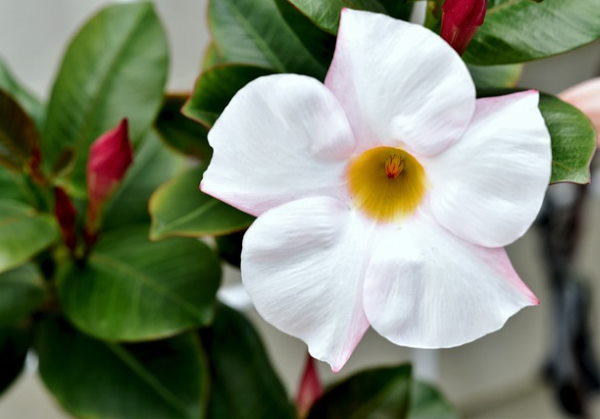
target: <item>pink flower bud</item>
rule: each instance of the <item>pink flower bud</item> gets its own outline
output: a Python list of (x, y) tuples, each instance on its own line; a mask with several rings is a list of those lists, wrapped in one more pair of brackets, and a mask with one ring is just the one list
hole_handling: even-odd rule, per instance
[(442, 7), (442, 12), (441, 35), (459, 54), (463, 53), (479, 27), (483, 24), (487, 7), (487, 0), (446, 0)]
[(55, 201), (54, 208), (54, 213), (59, 225), (63, 239), (66, 245), (71, 252), (74, 252), (77, 244), (76, 229), (76, 225), (77, 211), (66, 192), (61, 187), (55, 187), (54, 192)]
[(305, 417), (316, 400), (322, 395), (323, 389), (315, 364), (314, 360), (308, 353), (303, 375), (301, 380), (299, 389), (297, 395), (296, 401), (298, 412), (300, 418)]
[(582, 82), (566, 90), (559, 94), (560, 98), (581, 110), (592, 122), (597, 132), (597, 141), (600, 146), (600, 77)]

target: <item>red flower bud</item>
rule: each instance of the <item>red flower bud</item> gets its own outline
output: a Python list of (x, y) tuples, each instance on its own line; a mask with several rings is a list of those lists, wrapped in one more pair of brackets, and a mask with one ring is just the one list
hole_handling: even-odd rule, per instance
[(296, 403), (298, 411), (299, 418), (305, 417), (316, 400), (322, 395), (323, 389), (315, 364), (314, 359), (308, 354), (304, 371), (297, 394)]
[(76, 225), (77, 211), (66, 192), (61, 187), (55, 187), (54, 192), (55, 201), (54, 212), (55, 216), (59, 224), (63, 239), (66, 245), (71, 252), (74, 252), (77, 244), (76, 229)]
[(475, 33), (478, 28), (483, 24), (487, 8), (487, 0), (446, 0), (442, 7), (441, 37), (445, 40), (460, 54), (464, 52)]

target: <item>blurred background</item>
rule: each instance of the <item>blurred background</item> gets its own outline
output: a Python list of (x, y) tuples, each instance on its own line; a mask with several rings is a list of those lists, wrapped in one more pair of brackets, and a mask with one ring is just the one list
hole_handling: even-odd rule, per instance
[[(515, 267), (542, 302), (539, 307), (526, 309), (511, 319), (501, 331), (459, 348), (436, 351), (414, 351), (392, 345), (375, 333), (369, 332), (341, 374), (348, 375), (364, 367), (414, 361), (418, 376), (437, 383), (464, 418), (566, 418), (557, 406), (553, 391), (544, 384), (541, 373), (550, 340), (552, 302), (542, 255), (541, 238), (535, 228), (509, 249)], [(0, 0), (0, 53), (19, 80), (39, 96), (45, 98), (68, 39), (91, 14), (108, 1), (96, 0)], [(206, 0), (155, 0), (156, 5), (169, 36), (171, 51), (171, 69), (168, 87), (171, 91), (186, 92), (191, 89), (199, 72), (200, 61), (209, 38), (205, 14)], [(600, 43), (596, 43), (568, 54), (528, 64), (525, 68), (520, 86), (534, 88), (551, 93), (557, 93), (572, 85), (597, 75), (600, 68)], [(593, 188), (587, 204), (581, 238), (582, 243), (577, 256), (578, 270), (589, 284), (593, 302), (591, 327), (596, 348), (600, 347), (599, 315), (600, 293), (600, 210), (599, 187)], [(0, 400), (0, 419), (47, 419), (68, 417), (56, 405), (35, 376), (35, 359), (30, 359), (27, 371)], [(265, 323), (249, 307), (248, 312), (262, 334), (275, 366), (291, 394), (295, 391), (305, 357), (305, 348), (302, 343), (278, 332)], [(226, 284), (235, 286), (239, 279), (239, 272), (229, 269)], [(600, 417), (600, 398), (593, 400), (592, 417)], [(325, 381), (330, 380), (332, 375), (325, 365), (318, 365)], [(571, 192), (560, 185), (554, 193), (567, 199)]]

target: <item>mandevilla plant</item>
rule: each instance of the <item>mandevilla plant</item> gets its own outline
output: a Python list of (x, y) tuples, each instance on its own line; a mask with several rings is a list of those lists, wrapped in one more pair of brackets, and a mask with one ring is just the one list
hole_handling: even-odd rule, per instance
[[(185, 96), (165, 93), (169, 57), (164, 30), (150, 1), (109, 5), (89, 20), (70, 42), (46, 104), (33, 97), (0, 61), (0, 391), (6, 390), (21, 372), (28, 352), (38, 356), (41, 379), (60, 405), (73, 417), (128, 418), (453, 418), (457, 415), (437, 389), (413, 379), (410, 365), (388, 366), (362, 371), (323, 390), (313, 359), (309, 357), (295, 402), (282, 385), (255, 330), (245, 316), (217, 300), (224, 262), (242, 268), (242, 279), (258, 311), (278, 328), (307, 342), (310, 354), (340, 371), (369, 325), (395, 343), (419, 347), (442, 347), (462, 344), (500, 327), (511, 314), (538, 301), (513, 270), (502, 248), (523, 234), (535, 218), (549, 182), (589, 183), (589, 165), (596, 145), (594, 126), (579, 110), (556, 97), (517, 86), (523, 62), (566, 52), (600, 38), (600, 0), (580, 0), (576, 8), (561, 0), (428, 1), (423, 26), (408, 22), (417, 6), (411, 0), (209, 0), (208, 13), (212, 36), (195, 89)], [(471, 302), (459, 301), (449, 285), (473, 290)], [(473, 275), (486, 286), (472, 286)]]

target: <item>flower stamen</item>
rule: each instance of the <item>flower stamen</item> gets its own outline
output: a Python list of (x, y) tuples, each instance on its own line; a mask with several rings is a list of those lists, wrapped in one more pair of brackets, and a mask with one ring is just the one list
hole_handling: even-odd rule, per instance
[(402, 172), (404, 168), (404, 160), (401, 156), (397, 154), (392, 154), (387, 160), (385, 164), (385, 172), (388, 179), (394, 179), (398, 177)]

